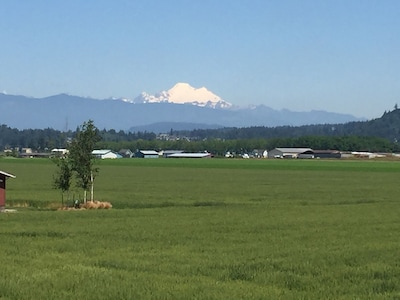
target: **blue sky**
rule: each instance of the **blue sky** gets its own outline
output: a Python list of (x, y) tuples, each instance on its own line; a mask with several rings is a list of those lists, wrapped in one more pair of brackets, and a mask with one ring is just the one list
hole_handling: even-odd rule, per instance
[(288, 109), (296, 111), (323, 110), (370, 118), (380, 117), (385, 110), (391, 110), (396, 103), (400, 104), (400, 1), (394, 0), (344, 0), (327, 1), (289, 0), (272, 1), (264, 0), (81, 0), (1, 0), (0, 8), (0, 92), (40, 97), (62, 93), (95, 98), (123, 97), (134, 98), (143, 91), (153, 94), (171, 88), (176, 82), (186, 82), (197, 88), (205, 87), (227, 101), (236, 105), (263, 104), (276, 109)]

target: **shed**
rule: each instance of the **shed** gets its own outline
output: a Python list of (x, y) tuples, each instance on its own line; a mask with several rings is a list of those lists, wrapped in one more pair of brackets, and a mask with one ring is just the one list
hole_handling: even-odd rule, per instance
[(135, 157), (142, 158), (159, 158), (159, 153), (157, 151), (151, 150), (139, 150), (135, 152)]
[(305, 155), (309, 155), (313, 156), (311, 158), (341, 158), (341, 152), (337, 150), (309, 150), (299, 155), (299, 158), (309, 158), (311, 157), (302, 157)]
[(182, 153), (185, 151), (183, 150), (164, 150), (162, 151), (162, 155), (165, 159), (166, 158), (171, 155), (174, 154), (178, 153)]
[(130, 149), (122, 149), (118, 152), (121, 156), (122, 154), (122, 157), (127, 158), (131, 158), (135, 155), (134, 154)]
[(299, 154), (312, 150), (313, 149), (307, 148), (275, 148), (275, 149), (268, 151), (268, 157), (271, 158), (297, 158)]
[(93, 154), (96, 158), (105, 159), (115, 159), (122, 158), (122, 155), (119, 154), (114, 152), (111, 150), (105, 149), (107, 150), (93, 150), (92, 152), (92, 156)]
[(6, 179), (9, 178), (16, 178), (16, 176), (2, 171), (0, 171), (0, 211), (4, 210), (5, 209), (6, 197)]

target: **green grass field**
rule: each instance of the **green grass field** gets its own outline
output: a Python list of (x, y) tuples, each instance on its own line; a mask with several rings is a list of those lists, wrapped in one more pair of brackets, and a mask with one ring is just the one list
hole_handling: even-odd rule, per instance
[[(0, 299), (362, 299), (400, 299), (400, 258), (398, 254), (400, 223), (399, 185), (400, 163), (394, 161), (296, 160), (160, 159), (152, 160), (136, 159), (99, 162), (100, 172), (95, 181), (95, 199), (113, 203), (112, 210), (68, 211), (53, 210), (61, 204), (61, 193), (50, 186), (56, 165), (46, 160), (0, 159), (0, 170), (15, 174), (17, 178), (7, 180), (7, 208), (16, 208), (19, 212), (0, 214), (1, 257)], [(81, 197), (82, 192), (76, 189), (71, 192), (70, 199)]]

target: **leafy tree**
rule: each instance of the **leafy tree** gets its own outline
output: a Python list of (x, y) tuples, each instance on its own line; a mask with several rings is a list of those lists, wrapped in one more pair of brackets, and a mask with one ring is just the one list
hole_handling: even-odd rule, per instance
[(71, 158), (72, 170), (76, 172), (76, 176), (78, 181), (78, 185), (84, 190), (84, 201), (86, 204), (87, 198), (87, 191), (91, 188), (91, 201), (93, 201), (93, 187), (95, 174), (98, 172), (98, 168), (94, 167), (95, 158), (92, 154), (96, 144), (100, 139), (99, 131), (95, 126), (92, 120), (87, 121), (89, 122), (84, 122), (82, 126), (77, 129), (76, 135), (70, 145), (69, 157)]
[[(53, 178), (53, 187), (57, 189), (60, 189), (62, 193), (62, 206), (64, 203), (64, 194), (65, 192), (69, 192), (71, 185), (71, 180), (73, 172), (72, 171), (72, 167), (69, 159), (68, 156), (64, 156), (66, 157), (60, 157), (53, 160), (56, 164), (58, 168), (58, 170), (56, 174)], [(67, 200), (68, 198), (68, 194), (67, 195)]]

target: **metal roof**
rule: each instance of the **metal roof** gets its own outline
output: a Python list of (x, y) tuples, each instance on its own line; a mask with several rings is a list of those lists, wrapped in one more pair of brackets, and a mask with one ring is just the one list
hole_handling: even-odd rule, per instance
[(159, 153), (153, 150), (140, 150), (139, 152), (145, 155), (159, 155)]
[(277, 148), (275, 149), (284, 153), (301, 153), (303, 152), (313, 150), (310, 148)]
[(200, 158), (212, 156), (211, 155), (210, 153), (175, 153), (167, 156), (169, 158)]
[(163, 150), (164, 155), (166, 154), (181, 153), (185, 151), (183, 150)]
[(93, 150), (92, 153), (94, 155), (104, 155), (112, 151), (107, 149), (102, 149), (100, 150)]

